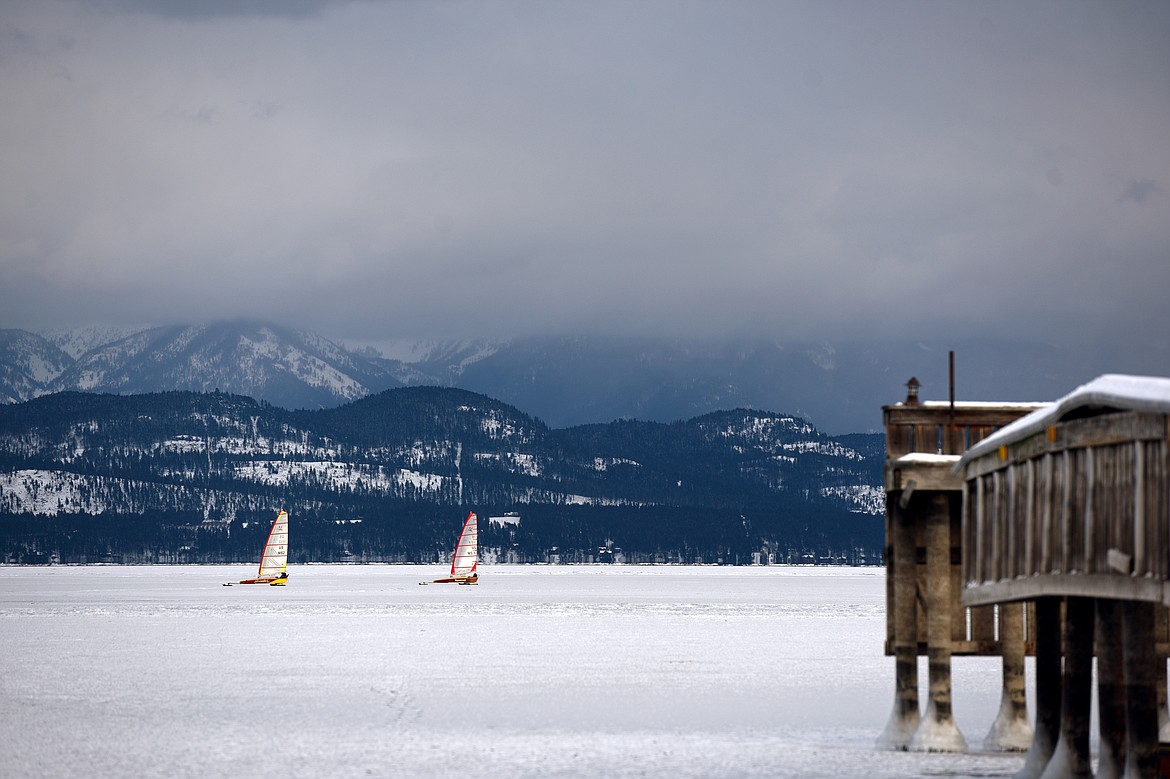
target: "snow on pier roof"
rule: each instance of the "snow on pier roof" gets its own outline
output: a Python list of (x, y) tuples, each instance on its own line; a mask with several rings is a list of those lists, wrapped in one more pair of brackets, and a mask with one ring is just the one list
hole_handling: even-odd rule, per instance
[[(1050, 405), (1050, 402), (1026, 401), (963, 401), (954, 401), (953, 408), (965, 410), (1033, 408)], [(949, 401), (941, 400), (922, 400), (916, 405), (910, 405), (901, 401), (893, 404), (892, 408), (911, 408), (944, 409), (949, 408), (953, 405)]]
[(911, 452), (896, 458), (895, 462), (901, 464), (921, 464), (925, 465), (952, 464), (956, 463), (959, 459), (959, 455), (916, 452)]
[(1078, 409), (1106, 409), (1170, 414), (1170, 378), (1113, 374), (1105, 374), (1077, 388), (1045, 408), (1036, 410), (997, 431), (972, 447), (962, 456), (956, 468), (961, 468), (967, 463), (1001, 446), (1027, 438), (1062, 420), (1071, 412)]

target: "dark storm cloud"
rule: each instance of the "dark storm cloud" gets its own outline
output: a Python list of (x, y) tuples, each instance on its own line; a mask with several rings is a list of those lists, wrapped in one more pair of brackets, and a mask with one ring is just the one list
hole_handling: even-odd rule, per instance
[(789, 337), (990, 335), (1104, 341), (1166, 331), (1170, 317), (1161, 299), (1170, 287), (1170, 203), (1159, 182), (1170, 181), (1169, 6), (1163, 3), (537, 2), (166, 2), (95, 0), (4, 5), (0, 13), (0, 149), (0, 325), (29, 327), (95, 321), (196, 321), (229, 316), (261, 316), (352, 338), (599, 331), (694, 334), (753, 332)]

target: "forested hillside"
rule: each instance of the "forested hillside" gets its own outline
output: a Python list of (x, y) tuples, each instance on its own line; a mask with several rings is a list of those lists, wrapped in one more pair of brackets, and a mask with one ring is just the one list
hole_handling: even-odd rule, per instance
[(434, 561), (447, 554), (466, 510), (480, 513), (485, 561), (661, 560), (725, 562), (878, 559), (882, 541), (881, 436), (828, 437), (795, 417), (750, 410), (722, 411), (671, 424), (630, 421), (556, 429), (487, 396), (454, 389), (420, 387), (389, 390), (331, 410), (291, 411), (236, 394), (183, 392), (119, 395), (66, 392), (0, 408), (0, 548), (7, 562), (253, 561), (277, 508), (291, 513), (294, 561)]

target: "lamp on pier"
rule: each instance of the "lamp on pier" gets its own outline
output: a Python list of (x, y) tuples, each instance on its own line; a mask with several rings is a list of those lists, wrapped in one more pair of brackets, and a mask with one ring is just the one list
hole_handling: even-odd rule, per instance
[(907, 396), (905, 401), (905, 405), (910, 406), (919, 406), (919, 396), (920, 383), (915, 377), (911, 377), (906, 385), (907, 389)]

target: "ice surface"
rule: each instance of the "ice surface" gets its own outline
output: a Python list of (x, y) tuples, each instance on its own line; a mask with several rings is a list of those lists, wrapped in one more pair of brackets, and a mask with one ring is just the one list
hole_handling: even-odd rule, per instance
[[(482, 566), (479, 586), (417, 585), (446, 572), (442, 566), (293, 566), (287, 587), (220, 585), (252, 573), (239, 567), (54, 567), (0, 569), (0, 776), (264, 776), (503, 777), (1009, 777), (1024, 764), (1022, 755), (898, 753), (873, 749), (893, 703), (894, 661), (883, 655), (885, 576), (876, 568), (596, 566)], [(985, 733), (1000, 706), (999, 659), (955, 658), (955, 720), (966, 733)]]

